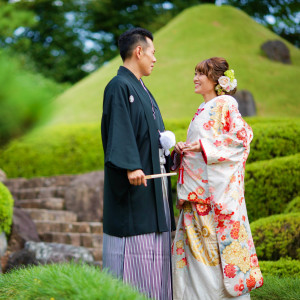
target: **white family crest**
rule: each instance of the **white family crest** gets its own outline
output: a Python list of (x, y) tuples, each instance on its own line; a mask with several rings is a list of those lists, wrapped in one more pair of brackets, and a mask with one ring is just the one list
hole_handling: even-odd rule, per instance
[(134, 96), (132, 95), (130, 95), (129, 100), (130, 103), (133, 103), (134, 101)]

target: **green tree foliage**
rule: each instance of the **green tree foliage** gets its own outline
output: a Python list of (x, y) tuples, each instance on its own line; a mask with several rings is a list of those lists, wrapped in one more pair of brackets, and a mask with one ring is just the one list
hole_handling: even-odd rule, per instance
[(265, 25), (270, 29), (293, 44), (299, 47), (300, 45), (300, 41), (299, 37), (300, 33), (300, 28), (299, 24), (300, 20), (299, 7), (299, 0), (266, 0), (262, 1), (254, 0), (225, 0), (221, 2), (240, 8), (259, 22)]
[(100, 39), (102, 48), (101, 52), (105, 56), (101, 57), (104, 61), (111, 58), (117, 54), (117, 41), (121, 33), (133, 27), (142, 27), (154, 32), (158, 30), (177, 14), (186, 8), (201, 3), (215, 3), (215, 1), (187, 0), (177, 0), (170, 2), (163, 0), (153, 0), (149, 1), (141, 0), (129, 0), (125, 1), (111, 0), (104, 1), (90, 0), (87, 5), (87, 11), (85, 20), (92, 32), (101, 32), (102, 36)]
[(0, 130), (0, 146), (6, 144), (9, 140), (20, 136), (44, 119), (48, 118), (50, 114), (49, 107), (46, 106), (54, 96), (63, 91), (63, 88), (56, 83), (44, 78), (40, 75), (23, 71), (15, 59), (9, 57), (7, 53), (0, 52)]
[(187, 7), (201, 3), (212, 3), (216, 1), (185, 0), (177, 0), (172, 3), (160, 0), (142, 1), (115, 1), (101, 1), (91, 0), (87, 1), (75, 0), (62, 1), (54, 0), (27, 0), (15, 2), (9, 6), (17, 13), (27, 11), (36, 16), (36, 24), (20, 23), (20, 28), (11, 35), (9, 46), (20, 53), (27, 52), (27, 56), (34, 62), (35, 69), (47, 76), (53, 78), (59, 82), (69, 81), (74, 83), (96, 68), (113, 58), (117, 53), (117, 40), (120, 34), (129, 28), (136, 26), (145, 27), (154, 32), (164, 25), (174, 16)]
[[(147, 28), (153, 32), (157, 31), (185, 8), (202, 3), (228, 3), (240, 8), (277, 33), (297, 44), (297, 39), (299, 19), (296, 14), (296, 0), (274, 1), (257, 1), (249, 0), (240, 1), (230, 0), (226, 1), (202, 0), (176, 0), (172, 1), (160, 0), (128, 0), (124, 1), (112, 0), (101, 1), (95, 0), (84, 1), (80, 0), (70, 0), (66, 1), (54, 0), (28, 0), (11, 2), (7, 0), (0, 0), (0, 42), (22, 54), (26, 51), (26, 55), (29, 59), (28, 65), (35, 67), (39, 72), (60, 82), (76, 82), (87, 74), (111, 59), (117, 54), (117, 42), (119, 35), (127, 29), (138, 26)], [(270, 15), (274, 15), (276, 24), (269, 23)], [(5, 31), (4, 36), (1, 31)]]
[(23, 10), (18, 10), (14, 5), (10, 3), (6, 3), (7, 1), (0, 0), (0, 42), (1, 44), (5, 43), (5, 39), (8, 37), (12, 36), (15, 30), (20, 27), (23, 26), (27, 27), (32, 26), (35, 24), (34, 15), (33, 13)]
[[(36, 24), (24, 24), (19, 30), (14, 32), (13, 41), (9, 46), (19, 53), (26, 51), (28, 57), (34, 62), (35, 70), (40, 72), (48, 77), (52, 77), (58, 82), (76, 82), (87, 74), (84, 67), (96, 53), (96, 51), (87, 49), (85, 43), (86, 35), (85, 26), (82, 22), (84, 13), (84, 8), (83, 1), (60, 1), (36, 0), (32, 1), (21, 1), (13, 3), (15, 11), (27, 11), (36, 16)], [(30, 41), (27, 48), (20, 47), (19, 40), (25, 40)]]

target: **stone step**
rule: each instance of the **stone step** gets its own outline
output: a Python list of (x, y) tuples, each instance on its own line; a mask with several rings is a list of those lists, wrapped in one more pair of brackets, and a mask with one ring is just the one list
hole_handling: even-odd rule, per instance
[(16, 207), (25, 208), (35, 208), (42, 209), (59, 210), (63, 210), (65, 206), (65, 202), (64, 199), (60, 198), (44, 198), (42, 199), (35, 199), (17, 200), (15, 201), (15, 205)]
[(12, 189), (10, 190), (14, 198), (14, 199), (19, 200), (40, 199), (47, 198), (64, 198), (65, 188), (66, 187), (57, 186), (59, 187), (50, 186), (52, 187), (40, 187), (30, 188)]
[(95, 261), (102, 261), (102, 244), (101, 247), (93, 248), (87, 248), (92, 254), (94, 258)]
[(45, 220), (49, 221), (70, 222), (76, 222), (77, 220), (77, 215), (74, 213), (69, 211), (57, 210), (36, 209), (27, 208), (23, 208), (22, 210), (29, 214), (31, 218), (35, 221), (35, 220), (40, 221), (45, 221)]
[(60, 175), (62, 176), (44, 177), (40, 177), (28, 179), (22, 178), (7, 179), (4, 183), (9, 189), (16, 189), (27, 188), (40, 187), (61, 186), (68, 186), (76, 177), (76, 175)]
[(50, 232), (64, 232), (83, 233), (102, 234), (103, 232), (103, 227), (102, 223), (96, 222), (64, 222), (52, 221), (36, 220), (35, 223), (39, 234)]
[(75, 246), (82, 246), (88, 248), (99, 248), (99, 250), (102, 246), (102, 235), (98, 234), (84, 233), (66, 233), (52, 232), (48, 232), (39, 235), (42, 241), (46, 242), (50, 242), (67, 244), (71, 244)]

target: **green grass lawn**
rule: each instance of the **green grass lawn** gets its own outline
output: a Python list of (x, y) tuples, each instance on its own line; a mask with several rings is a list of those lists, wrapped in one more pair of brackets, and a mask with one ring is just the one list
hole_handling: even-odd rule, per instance
[[(158, 102), (164, 118), (168, 119), (185, 118), (190, 119), (202, 101), (202, 97), (194, 94), (193, 79), (195, 65), (202, 60), (214, 56), (222, 56), (229, 60), (230, 67), (234, 69), (238, 82), (238, 89), (247, 89), (253, 93), (258, 109), (258, 115), (273, 117), (295, 117), (300, 115), (299, 97), (296, 89), (300, 72), (300, 51), (286, 41), (284, 41), (291, 53), (292, 65), (287, 65), (271, 61), (264, 56), (260, 49), (261, 44), (269, 40), (282, 39), (278, 36), (256, 22), (243, 12), (230, 6), (217, 6), (205, 4), (188, 9), (175, 18), (154, 35), (157, 61), (152, 75), (144, 80)], [(72, 87), (55, 100), (55, 112), (50, 124), (63, 123), (99, 122), (102, 110), (102, 98), (104, 89), (109, 80), (116, 74), (118, 68), (121, 63), (121, 59), (117, 57), (101, 68)]]
[(124, 284), (111, 276), (103, 272), (98, 268), (86, 265), (63, 263), (65, 264), (56, 264), (44, 266), (36, 266), (24, 269), (20, 269), (4, 275), (0, 275), (0, 299), (7, 300), (32, 300), (36, 299), (43, 300), (134, 300), (145, 300), (146, 298), (129, 286)]
[(262, 287), (251, 292), (251, 300), (300, 300), (300, 278), (298, 277), (295, 278), (291, 277), (285, 277), (266, 276), (264, 279), (264, 284)]

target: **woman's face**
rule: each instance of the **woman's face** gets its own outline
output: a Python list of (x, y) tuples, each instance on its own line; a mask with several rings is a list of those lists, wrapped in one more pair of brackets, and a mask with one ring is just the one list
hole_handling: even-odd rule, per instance
[(215, 83), (211, 80), (204, 74), (197, 71), (195, 71), (194, 81), (195, 87), (195, 93), (203, 95), (208, 94), (209, 94), (215, 91)]

